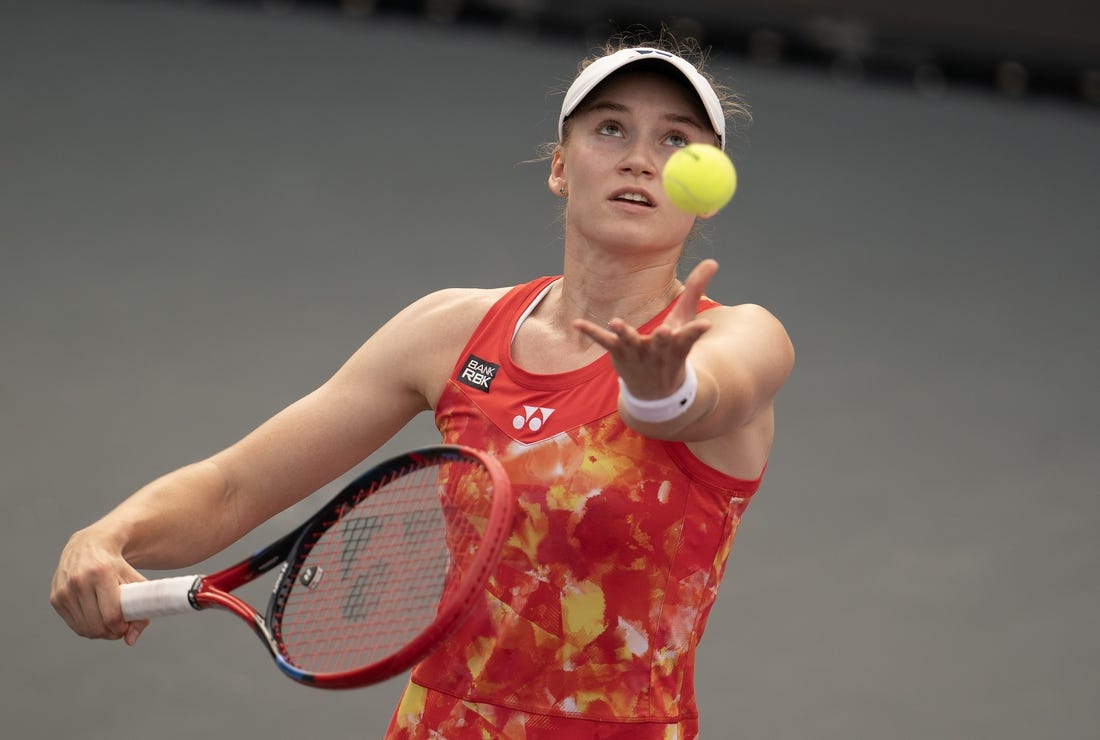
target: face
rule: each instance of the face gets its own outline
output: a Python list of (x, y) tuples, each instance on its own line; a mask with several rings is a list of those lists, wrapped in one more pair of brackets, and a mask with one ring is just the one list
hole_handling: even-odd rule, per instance
[(566, 140), (554, 153), (548, 185), (555, 194), (564, 186), (568, 193), (566, 232), (614, 250), (664, 250), (680, 248), (693, 227), (695, 217), (674, 207), (664, 193), (660, 175), (666, 160), (680, 148), (692, 142), (718, 143), (695, 94), (662, 74), (627, 69), (614, 75), (594, 90), (569, 120)]

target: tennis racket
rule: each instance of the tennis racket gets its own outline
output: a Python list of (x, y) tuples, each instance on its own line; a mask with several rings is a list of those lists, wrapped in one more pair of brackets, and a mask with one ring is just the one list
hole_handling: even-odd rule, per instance
[[(434, 446), (411, 452), (377, 465), (357, 478), (300, 527), (245, 560), (212, 575), (181, 576), (121, 585), (121, 602), (124, 619), (131, 621), (212, 608), (227, 610), (246, 621), (268, 649), (280, 669), (295, 681), (321, 688), (348, 688), (368, 685), (396, 675), (420, 661), (457, 628), (477, 602), (508, 535), (515, 510), (509, 482), (501, 464), (486, 453), (460, 446)], [(230, 592), (282, 564), (265, 616)]]

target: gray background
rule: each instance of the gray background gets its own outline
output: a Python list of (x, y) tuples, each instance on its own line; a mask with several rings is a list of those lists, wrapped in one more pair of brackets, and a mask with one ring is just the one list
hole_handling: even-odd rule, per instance
[[(526, 162), (553, 133), (557, 105), (585, 44), (397, 17), (366, 19), (189, 4), (59, 1), (0, 5), (0, 401), (0, 555), (6, 565), (0, 719), (11, 738), (159, 738), (296, 736), (377, 738), (387, 722), (402, 682), (333, 694), (300, 687), (282, 677), (242, 627), (218, 613), (158, 622), (135, 648), (73, 637), (46, 603), (50, 578), (65, 538), (155, 475), (213, 452), (325, 379), (383, 321), (414, 298), (438, 287), (507, 285), (560, 269), (559, 205), (545, 187), (546, 164)], [(693, 245), (691, 259), (715, 255), (723, 265), (711, 292), (724, 302), (762, 302), (786, 323), (798, 350), (797, 368), (779, 401), (779, 431), (769, 474), (741, 529), (699, 659), (699, 699), (707, 738), (1093, 738), (1100, 735), (1097, 367), (1100, 123), (1095, 111), (1054, 100), (1010, 100), (973, 88), (929, 98), (900, 87), (852, 84), (816, 70), (758, 67), (718, 51), (713, 70), (745, 94), (757, 119), (729, 147), (742, 175), (738, 196)], [(208, 565), (216, 568), (262, 544), (314, 508), (313, 499), (272, 521)], [(430, 419), (420, 418), (386, 450), (434, 441)]]

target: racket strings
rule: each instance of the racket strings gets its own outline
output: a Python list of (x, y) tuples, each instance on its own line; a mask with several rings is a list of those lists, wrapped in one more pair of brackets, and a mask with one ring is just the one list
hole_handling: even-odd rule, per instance
[(306, 555), (287, 574), (294, 578), (281, 608), (273, 616), (276, 636), (285, 658), (296, 667), (316, 674), (350, 670), (382, 660), (401, 648), (431, 625), (462, 579), (469, 561), (479, 549), (491, 504), (491, 475), (478, 461), (458, 459), (400, 471), (335, 510), (333, 520), (322, 525)]

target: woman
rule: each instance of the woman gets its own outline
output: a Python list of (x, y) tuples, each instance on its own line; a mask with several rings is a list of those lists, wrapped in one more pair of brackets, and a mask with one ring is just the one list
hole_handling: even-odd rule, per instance
[(774, 434), (773, 400), (793, 367), (793, 350), (781, 323), (757, 305), (721, 306), (703, 295), (718, 265), (704, 259), (681, 284), (675, 269), (696, 218), (673, 207), (661, 189), (660, 170), (671, 153), (693, 141), (725, 145), (725, 112), (714, 85), (689, 62), (669, 49), (628, 48), (608, 53), (584, 67), (565, 96), (547, 185), (566, 202), (564, 273), (510, 288), (442, 290), (414, 302), (378, 330), (331, 379), (227, 449), (149, 483), (99, 521), (73, 535), (60, 557), (50, 602), (78, 635), (135, 642), (146, 624), (122, 620), (117, 586), (143, 578), (136, 569), (183, 568), (220, 551), (264, 521), (359, 463), (421, 411), (433, 410), (444, 442), (477, 446), (498, 455), (511, 475), (520, 515), (482, 604), (445, 645), (418, 666), (391, 723), (389, 737), (570, 737), (689, 738), (699, 734), (692, 681), (695, 654), (741, 513), (760, 484)]

